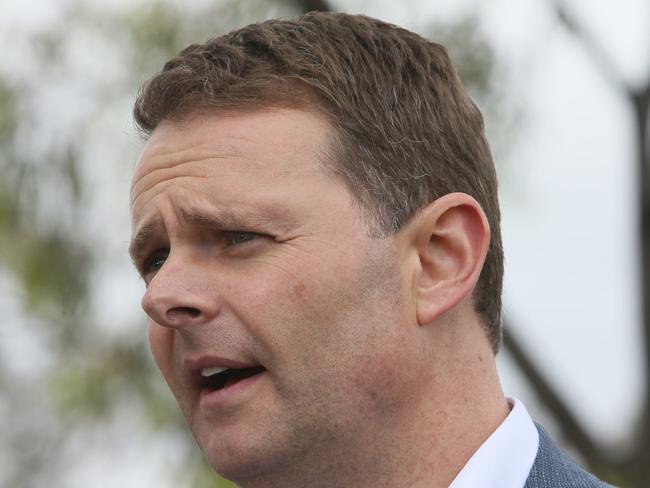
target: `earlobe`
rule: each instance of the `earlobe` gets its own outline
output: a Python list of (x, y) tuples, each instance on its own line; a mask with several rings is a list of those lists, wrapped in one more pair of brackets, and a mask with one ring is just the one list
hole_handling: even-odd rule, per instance
[(480, 205), (469, 195), (462, 193), (451, 193), (438, 199), (420, 211), (410, 224), (413, 241), (420, 263), (415, 283), (417, 300), (417, 320), (420, 325), (427, 325), (471, 295), (480, 275), (490, 242), (490, 231), (486, 216)]

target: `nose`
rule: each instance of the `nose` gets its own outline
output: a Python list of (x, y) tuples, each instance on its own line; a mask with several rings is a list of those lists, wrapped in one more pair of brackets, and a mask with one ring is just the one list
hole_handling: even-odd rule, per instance
[(176, 266), (169, 259), (151, 280), (142, 299), (142, 307), (148, 316), (157, 324), (166, 327), (179, 328), (208, 323), (218, 315), (220, 297), (213, 292), (214, 288), (207, 282), (206, 270), (199, 267)]

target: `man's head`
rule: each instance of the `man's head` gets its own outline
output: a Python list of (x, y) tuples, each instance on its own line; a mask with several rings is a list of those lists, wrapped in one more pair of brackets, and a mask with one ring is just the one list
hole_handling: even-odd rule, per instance
[(485, 211), (491, 230), (491, 240), (484, 267), (474, 294), (474, 305), (483, 322), (493, 351), (498, 351), (501, 335), (501, 296), (503, 265), (496, 177), (479, 110), (465, 92), (444, 48), (404, 29), (371, 18), (341, 14), (313, 13), (294, 19), (269, 21), (248, 26), (204, 43), (191, 45), (170, 61), (142, 89), (134, 108), (136, 123), (149, 134), (164, 120), (181, 120), (199, 112), (214, 112), (277, 106), (314, 109), (325, 115), (335, 130), (326, 148), (328, 169), (345, 183), (364, 212), (366, 226), (371, 235), (389, 235), (399, 231), (420, 209), (445, 194), (459, 191), (473, 196)]
[[(494, 426), (501, 393), (490, 356), (497, 349), (501, 260), (494, 172), (483, 134), (480, 114), (464, 93), (443, 49), (403, 30), (372, 19), (330, 14), (312, 14), (289, 21), (269, 21), (187, 49), (144, 86), (135, 107), (136, 120), (149, 137), (134, 174), (131, 198), (134, 238), (130, 252), (148, 287), (142, 304), (149, 317), (149, 336), (153, 354), (201, 448), (217, 471), (245, 486), (378, 486), (371, 472), (388, 486), (419, 480), (430, 484), (436, 472), (444, 485), (474, 441)], [(493, 268), (488, 274), (482, 264), (490, 252)]]

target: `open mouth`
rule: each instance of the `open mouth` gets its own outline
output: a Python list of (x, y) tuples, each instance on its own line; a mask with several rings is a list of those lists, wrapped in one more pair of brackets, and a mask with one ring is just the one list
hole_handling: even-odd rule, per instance
[(210, 390), (220, 390), (231, 386), (244, 379), (260, 374), (266, 370), (262, 365), (258, 366), (245, 368), (204, 368), (201, 372), (201, 387)]

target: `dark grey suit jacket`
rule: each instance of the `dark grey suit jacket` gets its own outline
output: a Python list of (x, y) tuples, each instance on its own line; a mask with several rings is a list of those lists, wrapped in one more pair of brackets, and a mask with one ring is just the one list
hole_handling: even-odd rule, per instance
[(524, 488), (608, 488), (612, 487), (585, 471), (565, 454), (551, 439), (542, 427), (537, 425), (539, 433), (539, 448), (532, 468)]

